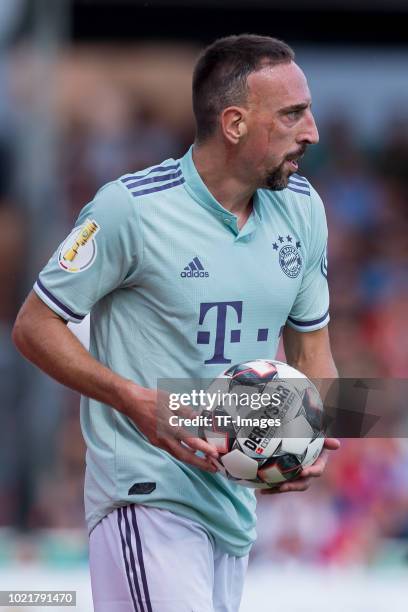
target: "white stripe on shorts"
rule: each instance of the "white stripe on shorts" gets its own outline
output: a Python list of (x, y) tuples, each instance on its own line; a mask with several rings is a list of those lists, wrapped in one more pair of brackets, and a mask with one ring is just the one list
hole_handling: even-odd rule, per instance
[(91, 580), (95, 612), (238, 612), (248, 557), (233, 557), (223, 552), (213, 545), (206, 531), (199, 524), (168, 511), (140, 505), (130, 505), (117, 509), (107, 516), (95, 527), (90, 536), (90, 560)]
[[(140, 538), (134, 506), (126, 506), (117, 510), (117, 517), (123, 556), (129, 588), (134, 606), (135, 612), (152, 612), (144, 565), (143, 554), (141, 547)], [(135, 549), (137, 552), (137, 563), (135, 559)], [(139, 572), (135, 569), (137, 564)], [(136, 604), (137, 599), (138, 607)]]

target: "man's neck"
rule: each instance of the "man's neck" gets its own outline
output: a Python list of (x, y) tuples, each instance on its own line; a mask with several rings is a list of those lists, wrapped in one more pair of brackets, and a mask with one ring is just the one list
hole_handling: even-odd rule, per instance
[(252, 200), (256, 187), (249, 185), (242, 180), (233, 156), (221, 146), (216, 146), (212, 143), (210, 144), (194, 144), (193, 151), (193, 160), (198, 173), (208, 189), (217, 201), (226, 209), (237, 216), (243, 226), (252, 211)]

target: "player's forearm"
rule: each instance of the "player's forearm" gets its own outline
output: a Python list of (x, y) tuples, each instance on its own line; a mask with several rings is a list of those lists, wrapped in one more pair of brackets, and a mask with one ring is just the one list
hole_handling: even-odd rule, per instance
[(38, 297), (31, 295), (21, 310), (14, 327), (13, 334), (13, 339), (20, 352), (30, 361), (60, 383), (84, 395), (91, 397), (121, 410), (125, 391), (131, 383), (100, 363), (88, 352), (60, 318), (50, 312), (47, 306), (37, 303)]
[(289, 365), (297, 369), (303, 373), (309, 378), (314, 379), (332, 379), (338, 377), (338, 372), (331, 354), (323, 353), (318, 353), (314, 354), (301, 356), (297, 359), (288, 361)]
[(283, 335), (284, 348), (288, 364), (304, 373), (308, 378), (338, 378), (338, 373), (331, 352), (329, 335), (327, 327), (311, 332), (299, 332), (286, 325)]
[(323, 398), (325, 397), (333, 379), (338, 377), (338, 372), (332, 356), (328, 331), (327, 327), (323, 329), (307, 333), (300, 333), (286, 326), (284, 333), (284, 346), (288, 364), (302, 372), (309, 378), (313, 380)]

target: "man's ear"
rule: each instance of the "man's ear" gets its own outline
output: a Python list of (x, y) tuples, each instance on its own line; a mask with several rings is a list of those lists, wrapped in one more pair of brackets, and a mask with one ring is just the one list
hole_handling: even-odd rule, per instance
[(246, 136), (248, 129), (247, 131), (247, 126), (244, 120), (238, 124), (238, 130), (240, 138)]
[(224, 137), (232, 144), (238, 144), (242, 138), (246, 137), (247, 131), (247, 127), (245, 119), (245, 110), (239, 107), (226, 107), (221, 114), (221, 126)]

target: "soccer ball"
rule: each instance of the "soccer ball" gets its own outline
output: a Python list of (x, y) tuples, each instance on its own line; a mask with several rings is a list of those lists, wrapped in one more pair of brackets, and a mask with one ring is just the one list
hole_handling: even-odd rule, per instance
[(221, 474), (238, 484), (253, 488), (272, 488), (297, 477), (303, 468), (313, 464), (320, 454), (324, 443), (323, 422), (323, 407), (319, 393), (311, 381), (299, 371), (279, 361), (261, 359), (233, 365), (212, 381), (206, 392), (206, 397), (216, 398), (209, 405), (203, 406), (202, 415), (207, 417), (204, 424), (200, 429), (200, 435), (220, 452), (219, 461), (214, 460)]

